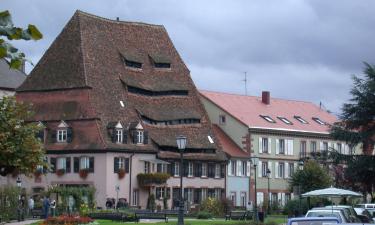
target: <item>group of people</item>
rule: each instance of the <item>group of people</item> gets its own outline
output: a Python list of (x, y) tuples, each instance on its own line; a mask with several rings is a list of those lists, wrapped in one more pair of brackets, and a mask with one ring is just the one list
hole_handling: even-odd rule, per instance
[[(50, 212), (52, 216), (55, 216), (56, 210), (56, 202), (53, 198), (53, 200), (50, 200), (48, 196), (45, 196), (42, 201), (42, 209), (44, 217), (44, 218), (48, 218), (48, 217), (50, 214)], [(34, 210), (35, 206), (35, 202), (33, 197), (30, 197), (28, 201), (28, 205), (29, 215), (31, 215), (33, 210)]]
[(113, 198), (107, 198), (106, 203), (106, 207), (107, 209), (120, 208), (126, 208), (128, 207), (128, 203), (126, 198), (120, 198), (117, 203), (117, 206), (116, 204), (116, 200)]

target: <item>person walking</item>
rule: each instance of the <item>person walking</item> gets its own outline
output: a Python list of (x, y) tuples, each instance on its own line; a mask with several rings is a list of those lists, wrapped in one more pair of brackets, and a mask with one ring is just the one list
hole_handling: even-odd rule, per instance
[(43, 210), (44, 218), (47, 219), (49, 215), (50, 203), (49, 197), (45, 196), (43, 202)]
[(53, 199), (50, 204), (51, 212), (52, 217), (55, 217), (56, 209), (56, 201)]
[(35, 203), (33, 197), (30, 197), (28, 201), (28, 212), (30, 216), (32, 216), (32, 212), (34, 208)]

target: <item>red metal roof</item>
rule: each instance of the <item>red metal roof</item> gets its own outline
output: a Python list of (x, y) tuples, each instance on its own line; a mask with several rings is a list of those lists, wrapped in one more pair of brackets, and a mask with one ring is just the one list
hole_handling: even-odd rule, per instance
[[(311, 118), (315, 117), (326, 123), (331, 124), (337, 121), (337, 118), (333, 115), (322, 109), (318, 106), (310, 102), (272, 98), (272, 95), (269, 105), (263, 103), (261, 97), (232, 94), (208, 91), (201, 91), (200, 92), (202, 96), (209, 100), (244, 124), (251, 128), (279, 129), (282, 130), (291, 130), (303, 132), (328, 133), (329, 126), (319, 124)], [(260, 115), (269, 116), (277, 123), (271, 123), (262, 118)], [(286, 117), (292, 124), (290, 125), (283, 122), (277, 117)], [(299, 116), (309, 123), (304, 124), (293, 117), (295, 116)]]
[(249, 154), (244, 151), (226, 134), (225, 133), (218, 125), (214, 124), (213, 125), (213, 129), (215, 136), (218, 140), (224, 152), (233, 157), (239, 157), (244, 158), (249, 157)]

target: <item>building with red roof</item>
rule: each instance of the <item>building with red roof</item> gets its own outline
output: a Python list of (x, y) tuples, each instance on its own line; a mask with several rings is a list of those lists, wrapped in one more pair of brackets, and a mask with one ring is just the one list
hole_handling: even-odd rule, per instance
[[(337, 121), (337, 118), (320, 107), (310, 102), (272, 98), (269, 92), (262, 92), (262, 96), (248, 96), (208, 91), (200, 91), (202, 101), (212, 123), (219, 127), (239, 148), (241, 152), (257, 160), (253, 161), (250, 170), (252, 170), (249, 201), (255, 202), (255, 196), (259, 207), (267, 200), (271, 204), (283, 205), (294, 196), (289, 190), (288, 180), (298, 168), (299, 162), (316, 154), (334, 149), (345, 154), (352, 154), (356, 149), (350, 149), (348, 145), (339, 141), (332, 140), (329, 136), (329, 125)], [(227, 180), (237, 175), (232, 171), (242, 169), (238, 159), (232, 157), (227, 166)], [(236, 199), (232, 196), (238, 196), (242, 190), (231, 190), (228, 194), (229, 199)], [(236, 154), (232, 146), (227, 145), (223, 146), (224, 152)], [(256, 196), (254, 182), (255, 175), (257, 179)]]

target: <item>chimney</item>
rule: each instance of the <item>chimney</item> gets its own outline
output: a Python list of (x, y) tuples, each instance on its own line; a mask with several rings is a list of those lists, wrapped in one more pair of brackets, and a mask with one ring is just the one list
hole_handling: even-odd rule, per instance
[(116, 21), (120, 21), (118, 16), (117, 18), (116, 16)]
[(262, 103), (265, 103), (263, 104), (269, 105), (270, 103), (270, 92), (268, 91), (262, 91)]

